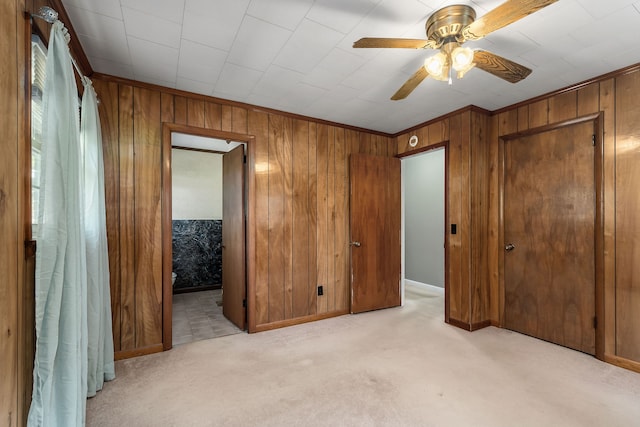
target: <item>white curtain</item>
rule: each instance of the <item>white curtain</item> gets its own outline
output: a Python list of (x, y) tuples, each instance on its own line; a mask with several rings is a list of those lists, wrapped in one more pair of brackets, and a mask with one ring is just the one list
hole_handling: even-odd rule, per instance
[(28, 426), (84, 426), (87, 385), (86, 273), (83, 213), (84, 208), (81, 193), (81, 154), (79, 140), (78, 94), (68, 47), (69, 36), (61, 22), (55, 22), (52, 26), (49, 44), (43, 100), (43, 142), (41, 168), (39, 226), (37, 236), (36, 271), (36, 352), (34, 364), (34, 388), (28, 420)]
[(80, 138), (84, 153), (84, 195), (85, 233), (87, 272), (87, 297), (88, 347), (88, 396), (94, 396), (102, 387), (105, 380), (109, 381), (115, 378), (110, 295), (109, 274), (104, 185), (104, 173), (101, 131), (96, 93), (90, 80), (84, 76), (83, 80), (84, 90), (82, 101)]
[(43, 141), (41, 157), (39, 226), (37, 234), (36, 269), (36, 350), (34, 365), (34, 386), (27, 426), (83, 426), (85, 422), (86, 398), (102, 388), (104, 381), (115, 378), (111, 319), (102, 144), (96, 94), (89, 79), (83, 77), (82, 124), (80, 129), (78, 92), (68, 46), (69, 36), (63, 24), (57, 20), (52, 26), (48, 51), (43, 99)]

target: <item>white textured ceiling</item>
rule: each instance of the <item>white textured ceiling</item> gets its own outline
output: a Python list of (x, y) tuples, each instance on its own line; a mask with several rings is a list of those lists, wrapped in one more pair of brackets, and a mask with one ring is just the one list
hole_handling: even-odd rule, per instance
[(62, 0), (94, 71), (117, 76), (389, 133), (394, 133), (470, 104), (493, 110), (640, 62), (640, 0), (561, 0), (476, 42), (468, 42), (465, 46), (485, 49), (529, 67), (534, 71), (527, 79), (514, 85), (477, 69), (472, 70), (461, 80), (454, 80), (453, 86), (428, 78), (404, 101), (390, 101), (390, 96), (413, 74), (432, 51), (392, 49), (352, 49), (352, 43), (362, 37), (392, 37), (425, 38), (424, 24), (430, 14), (441, 7), (458, 3), (471, 5), (479, 16), (501, 4), (501, 0), (127, 0)]

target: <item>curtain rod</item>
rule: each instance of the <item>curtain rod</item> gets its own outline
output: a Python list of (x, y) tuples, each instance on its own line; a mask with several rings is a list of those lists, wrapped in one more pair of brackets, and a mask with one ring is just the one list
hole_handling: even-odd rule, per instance
[[(58, 21), (58, 12), (52, 8), (48, 6), (42, 6), (36, 14), (29, 14), (33, 18), (38, 18), (43, 20), (50, 24), (52, 24)], [(74, 68), (82, 80), (87, 79), (81, 71), (76, 61), (73, 57), (69, 51), (69, 55)]]

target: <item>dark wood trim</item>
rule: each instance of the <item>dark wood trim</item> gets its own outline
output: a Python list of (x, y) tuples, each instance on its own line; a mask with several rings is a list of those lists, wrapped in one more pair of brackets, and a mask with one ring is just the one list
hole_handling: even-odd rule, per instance
[(449, 318), (446, 322), (446, 323), (459, 328), (467, 331), (471, 331), (472, 329), (471, 330), (472, 325), (468, 323), (464, 322), (451, 318)]
[(250, 333), (257, 332), (262, 332), (270, 330), (278, 329), (284, 327), (292, 326), (330, 318), (350, 314), (350, 312), (347, 308), (347, 310), (342, 310), (319, 314), (312, 315), (268, 323), (266, 324), (256, 325), (253, 330), (249, 330)]
[(587, 115), (578, 117), (567, 120), (529, 129), (525, 131), (517, 132), (500, 136), (499, 138), (506, 141), (519, 138), (554, 130), (573, 125), (595, 120), (597, 127), (597, 123), (600, 119), (601, 113), (594, 113)]
[(474, 331), (485, 328), (491, 326), (492, 326), (492, 324), (491, 320), (487, 320), (489, 319), (479, 322), (473, 323), (470, 326), (470, 331)]
[(256, 141), (253, 135), (243, 134), (163, 122), (162, 127), (162, 210), (162, 257), (163, 321), (163, 350), (169, 350), (172, 346), (172, 301), (173, 291), (171, 283), (172, 261), (172, 248), (171, 223), (172, 219), (171, 168), (171, 133), (176, 132), (218, 139), (227, 139), (246, 144), (248, 192), (246, 201), (247, 205), (246, 263), (247, 297), (247, 327), (249, 332), (255, 332), (255, 258), (255, 159)]
[(606, 322), (605, 309), (605, 277), (604, 266), (605, 262), (604, 233), (605, 228), (604, 217), (605, 206), (604, 201), (604, 122), (603, 114), (601, 111), (594, 119), (594, 132), (595, 136), (594, 159), (594, 177), (596, 198), (595, 213), (595, 224), (594, 228), (595, 236), (594, 248), (595, 254), (595, 313), (597, 321), (595, 334), (595, 357), (604, 361), (605, 353), (605, 326)]
[(80, 42), (77, 34), (71, 23), (71, 21), (61, 0), (49, 0), (51, 7), (58, 12), (59, 15), (58, 19), (65, 24), (71, 38), (69, 45), (71, 52), (83, 74), (88, 77), (93, 74), (93, 70), (85, 53)]
[(396, 138), (404, 134), (414, 131), (432, 124), (462, 113), (469, 111), (474, 112), (478, 112), (490, 116), (494, 113), (490, 111), (474, 105), (469, 105), (459, 109), (416, 125), (391, 135), (391, 137)]
[(181, 288), (173, 289), (173, 293), (174, 295), (178, 294), (191, 293), (203, 291), (214, 290), (222, 289), (222, 285), (220, 284), (215, 284), (217, 285), (212, 285), (198, 286)]
[(400, 158), (408, 157), (425, 152), (433, 150), (438, 148), (447, 147), (449, 142), (448, 140), (444, 141), (436, 144), (430, 145), (413, 150), (404, 152), (396, 155), (395, 157)]
[(500, 318), (498, 326), (503, 327), (504, 323), (505, 299), (504, 264), (504, 226), (505, 222), (504, 211), (504, 187), (505, 159), (504, 146), (505, 142), (515, 139), (558, 129), (564, 127), (592, 121), (594, 125), (594, 131), (596, 136), (594, 162), (594, 173), (596, 204), (595, 209), (594, 242), (595, 278), (595, 314), (598, 320), (595, 335), (595, 357), (601, 360), (606, 360), (605, 349), (605, 329), (604, 270), (604, 136), (603, 113), (599, 112), (571, 119), (497, 137), (499, 141), (498, 175), (499, 183), (499, 255), (498, 259), (499, 311)]
[(607, 363), (626, 369), (640, 373), (640, 362), (634, 361), (615, 355), (605, 354), (602, 360)]
[(224, 155), (226, 152), (214, 150), (209, 150), (205, 149), (188, 147), (178, 146), (172, 145), (171, 149), (174, 149), (188, 151), (200, 152), (212, 154), (219, 154)]
[(640, 63), (637, 63), (593, 78), (544, 94), (526, 100), (512, 105), (501, 108), (492, 112), (494, 115), (526, 105), (558, 95), (568, 92), (575, 91), (592, 84), (602, 82), (612, 78), (620, 77), (620, 76), (632, 73), (640, 70)]
[(471, 332), (491, 326), (495, 326), (491, 320), (485, 320), (480, 322), (474, 323), (468, 323), (453, 319), (450, 318), (445, 322), (451, 325), (467, 331)]
[(150, 346), (139, 348), (132, 350), (116, 351), (114, 354), (114, 360), (116, 361), (150, 354), (162, 352), (164, 349), (162, 344), (155, 344)]
[(177, 89), (165, 87), (149, 83), (142, 82), (100, 73), (93, 73), (94, 78), (131, 86), (139, 87), (192, 99), (224, 105), (234, 106), (257, 112), (261, 112), (271, 114), (276, 114), (281, 116), (299, 120), (303, 120), (325, 125), (338, 127), (364, 133), (386, 137), (391, 139), (393, 144), (394, 135), (387, 133), (331, 121), (311, 117), (266, 107), (260, 106), (198, 94)]

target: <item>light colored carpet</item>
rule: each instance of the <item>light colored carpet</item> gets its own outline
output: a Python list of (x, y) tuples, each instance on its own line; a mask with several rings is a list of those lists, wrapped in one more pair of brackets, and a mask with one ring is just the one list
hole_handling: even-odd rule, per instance
[(330, 319), (252, 335), (240, 334), (182, 345), (168, 352), (121, 361), (116, 364), (117, 378), (87, 403), (87, 425), (92, 426), (531, 426), (640, 426), (640, 375), (599, 361), (587, 355), (516, 333), (492, 327), (470, 333), (443, 323), (443, 296), (428, 290), (409, 288), (404, 307)]

